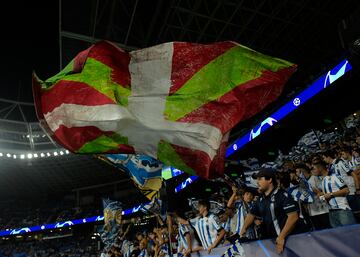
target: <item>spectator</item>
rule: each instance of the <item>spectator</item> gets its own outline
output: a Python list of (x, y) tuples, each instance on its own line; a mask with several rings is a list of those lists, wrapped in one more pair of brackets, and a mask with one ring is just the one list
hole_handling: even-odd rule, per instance
[(183, 256), (189, 256), (194, 250), (194, 252), (200, 249), (199, 244), (195, 237), (194, 232), (190, 225), (182, 224), (181, 223), (181, 219), (184, 220), (184, 216), (183, 218), (179, 213), (176, 213), (177, 220), (178, 224), (178, 253), (181, 253), (185, 255)]
[(314, 228), (318, 230), (319, 229), (325, 229), (331, 227), (329, 219), (329, 209), (328, 204), (324, 201), (320, 201), (320, 196), (323, 195), (322, 186), (322, 182), (323, 178), (321, 175), (326, 168), (325, 164), (321, 162), (317, 162), (313, 164), (312, 175), (308, 180), (309, 183), (312, 189), (315, 194), (314, 198), (314, 202), (308, 204), (308, 208), (310, 219)]
[(288, 193), (298, 205), (299, 209), (299, 219), (298, 224), (301, 224), (305, 230), (310, 230), (311, 226), (311, 222), (307, 208), (307, 204), (314, 202), (314, 194), (310, 186), (307, 181), (306, 177), (309, 177), (310, 172), (306, 164), (298, 164), (295, 170), (290, 170), (290, 182), (291, 182), (290, 186), (287, 190)]
[(209, 212), (210, 208), (210, 204), (208, 200), (200, 200), (198, 204), (199, 206), (199, 216), (188, 221), (180, 219), (182, 224), (190, 224), (194, 228), (198, 235), (200, 239), (203, 248), (207, 250), (209, 254), (220, 242), (223, 238), (225, 234), (225, 230), (221, 225), (218, 217), (215, 215)]
[(350, 207), (346, 198), (346, 196), (349, 192), (349, 188), (341, 177), (337, 176), (335, 172), (329, 173), (328, 169), (323, 167), (319, 170), (323, 178), (322, 185), (322, 192), (324, 193), (321, 197), (327, 201), (329, 205), (329, 217), (330, 223), (332, 227), (336, 227), (344, 225), (354, 224), (356, 222)]
[(294, 231), (297, 222), (299, 218), (297, 205), (288, 195), (284, 190), (278, 188), (277, 185), (276, 176), (274, 171), (270, 169), (263, 169), (256, 174), (258, 186), (260, 190), (263, 194), (260, 198), (254, 205), (250, 212), (246, 217), (244, 225), (240, 233), (241, 238), (245, 236), (247, 230), (254, 221), (256, 216), (262, 219), (265, 231), (267, 237), (276, 237), (276, 248), (279, 253), (283, 252), (286, 237)]
[[(340, 158), (336, 158), (335, 151), (329, 150), (322, 154), (324, 161), (330, 165), (329, 169), (330, 173), (334, 173), (335, 175), (340, 176), (348, 188), (349, 192), (346, 197), (350, 206), (353, 211), (360, 211), (360, 203), (357, 196), (356, 197), (356, 192), (360, 193), (360, 187), (359, 183), (358, 178), (351, 168), (349, 164), (346, 160)], [(346, 156), (346, 150), (342, 150), (345, 151), (342, 155)]]
[[(254, 196), (252, 192), (247, 189), (244, 189), (242, 199), (238, 193), (238, 189), (234, 186), (232, 188), (233, 193), (228, 202), (227, 207), (229, 216), (227, 220), (225, 225), (225, 229), (230, 235), (229, 239), (233, 242), (238, 238), (246, 216), (249, 212)], [(253, 225), (248, 228), (246, 235), (246, 238), (251, 239), (255, 239), (255, 230)]]
[[(343, 148), (341, 149), (340, 150), (340, 155), (343, 160), (347, 161), (349, 166), (351, 170), (355, 172), (356, 170), (360, 168), (360, 158), (356, 158), (353, 154), (353, 149), (349, 148)], [(356, 150), (355, 151), (356, 153)]]
[(139, 248), (140, 252), (138, 256), (139, 257), (149, 257), (149, 255), (147, 251), (147, 244), (146, 239), (141, 239), (143, 240), (139, 241)]

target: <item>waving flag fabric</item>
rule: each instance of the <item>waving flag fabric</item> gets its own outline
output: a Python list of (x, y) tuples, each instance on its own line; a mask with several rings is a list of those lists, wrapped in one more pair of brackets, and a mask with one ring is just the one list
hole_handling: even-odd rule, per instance
[(136, 186), (144, 196), (151, 200), (159, 196), (159, 191), (162, 185), (162, 169), (163, 165), (157, 160), (148, 156), (143, 155), (131, 154), (102, 154), (100, 155), (96, 155), (97, 158), (109, 164), (114, 166), (123, 172), (131, 178)]
[(221, 256), (222, 257), (246, 257), (245, 251), (241, 244), (242, 243), (238, 240), (236, 240), (236, 242), (227, 249)]
[(121, 233), (122, 227), (121, 223), (122, 217), (122, 204), (119, 202), (108, 199), (103, 199), (104, 217), (104, 223), (103, 230), (101, 234), (101, 238), (104, 244), (105, 244), (104, 251), (105, 252), (109, 251), (113, 246), (117, 246), (120, 244), (119, 240), (119, 236)]
[(60, 73), (45, 81), (41, 81), (34, 75), (33, 83), (34, 93), (38, 116), (48, 128), (56, 141), (73, 152), (86, 154), (99, 153), (141, 153), (157, 159), (165, 164), (189, 173), (207, 177), (214, 177), (222, 173), (228, 133), (237, 123), (254, 115), (279, 96), (286, 81), (296, 69), (295, 65), (283, 60), (264, 55), (234, 42), (222, 42), (206, 45), (178, 42), (170, 42), (144, 49), (126, 53), (111, 43), (103, 41), (78, 54)]
[(157, 191), (161, 188), (162, 182), (162, 169), (163, 165), (157, 160), (148, 156), (135, 154), (108, 154), (104, 156), (112, 163), (119, 168), (125, 171), (137, 184), (141, 189), (149, 189)]

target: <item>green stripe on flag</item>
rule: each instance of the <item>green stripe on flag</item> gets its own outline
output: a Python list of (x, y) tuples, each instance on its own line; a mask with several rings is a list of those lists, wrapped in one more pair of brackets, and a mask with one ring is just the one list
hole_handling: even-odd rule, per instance
[(43, 89), (48, 90), (46, 89), (51, 89), (50, 87), (55, 84), (60, 80), (64, 78), (64, 77), (73, 73), (73, 68), (74, 60), (72, 60), (66, 67), (57, 74), (52, 77), (48, 79), (44, 82), (42, 82)]
[(51, 86), (56, 84), (60, 80), (80, 82), (84, 83), (94, 88), (103, 94), (107, 96), (120, 105), (127, 106), (128, 102), (128, 97), (130, 96), (131, 92), (130, 88), (125, 87), (114, 82), (111, 77), (112, 72), (112, 68), (97, 60), (93, 58), (87, 58), (86, 62), (81, 73), (72, 73), (73, 61), (66, 66), (66, 68), (56, 75), (49, 79), (44, 82), (47, 88), (47, 89), (51, 89)]
[(161, 140), (158, 145), (158, 149), (157, 154), (158, 159), (166, 165), (171, 166), (172, 166), (189, 174), (195, 174), (195, 171), (191, 169), (191, 168), (187, 166), (171, 145), (171, 144), (162, 140)]
[(175, 121), (181, 118), (205, 104), (219, 98), (242, 84), (260, 77), (263, 71), (269, 70), (275, 72), (283, 68), (291, 67), (293, 64), (286, 61), (261, 54), (243, 46), (235, 46), (203, 67), (189, 80), (174, 94), (166, 98), (166, 104), (164, 113), (167, 120)]
[(120, 143), (121, 144), (128, 144), (128, 138), (120, 135), (116, 133), (112, 134), (114, 135), (108, 136), (102, 135), (94, 140), (86, 143), (76, 152), (81, 153), (101, 153), (106, 152), (110, 150), (114, 150), (118, 149)]

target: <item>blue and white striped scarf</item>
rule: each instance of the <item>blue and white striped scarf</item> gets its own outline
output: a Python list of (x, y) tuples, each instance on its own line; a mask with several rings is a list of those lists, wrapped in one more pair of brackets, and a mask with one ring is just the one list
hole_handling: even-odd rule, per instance
[(305, 178), (301, 176), (300, 179), (300, 183), (297, 185), (293, 186), (288, 189), (288, 194), (290, 194), (296, 202), (301, 201), (305, 203), (310, 203), (314, 202), (314, 193), (311, 188), (309, 184)]
[(239, 240), (237, 240), (232, 246), (227, 249), (221, 257), (246, 257), (245, 254), (245, 252)]

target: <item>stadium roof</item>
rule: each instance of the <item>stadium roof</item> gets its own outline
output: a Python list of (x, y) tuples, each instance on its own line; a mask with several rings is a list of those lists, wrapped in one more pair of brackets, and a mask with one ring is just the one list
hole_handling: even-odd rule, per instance
[[(103, 39), (113, 41), (126, 50), (141, 48), (169, 41), (184, 41), (204, 43), (226, 40), (235, 41), (261, 52), (292, 61), (299, 65), (298, 71), (287, 85), (280, 99), (254, 118), (239, 125), (232, 133), (231, 139), (235, 139), (246, 128), (258, 120), (281, 103), (290, 95), (304, 87), (328, 67), (336, 63), (346, 51), (338, 35), (338, 28), (341, 21), (360, 8), (360, 2), (356, 0), (335, 1), (331, 0), (318, 1), (302, 0), (297, 1), (275, 0), (167, 0), (102, 0), (61, 0), (36, 3), (32, 1), (12, 2), (13, 6), (3, 10), (12, 16), (1, 15), (1, 23), (3, 28), (1, 73), (0, 80), (2, 91), (0, 102), (0, 147), (4, 154), (8, 152), (21, 154), (29, 151), (42, 152), (51, 152), (63, 150), (47, 136), (37, 122), (32, 104), (31, 81), (31, 73), (34, 69), (40, 77), (44, 79), (56, 73), (79, 52), (98, 40)], [(1, 178), (0, 195), (20, 186), (26, 191), (49, 190), (66, 190), (98, 183), (103, 183), (124, 178), (110, 167), (88, 156), (63, 155), (56, 158), (33, 159), (25, 161), (10, 159), (1, 159)], [(331, 109), (336, 119), (359, 107), (354, 94), (339, 93), (344, 91), (338, 88), (329, 92), (340, 94), (342, 98), (351, 97), (344, 105)], [(301, 117), (301, 123), (310, 126), (318, 119), (329, 114), (316, 106), (318, 115), (312, 116), (311, 103)], [(282, 137), (278, 136), (279, 144), (287, 142)], [(346, 84), (352, 84), (351, 80), (345, 80)], [(348, 86), (347, 93), (353, 90)], [(322, 101), (327, 101), (323, 95)], [(256, 151), (256, 147), (249, 150)]]

